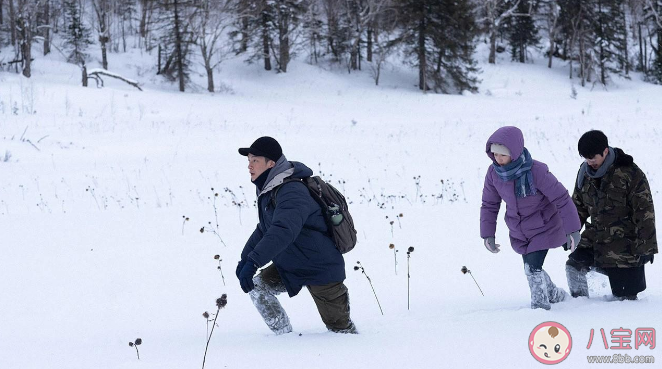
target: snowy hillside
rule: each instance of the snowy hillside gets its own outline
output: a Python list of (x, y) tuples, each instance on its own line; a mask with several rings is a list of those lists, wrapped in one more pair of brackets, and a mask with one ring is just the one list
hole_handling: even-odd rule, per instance
[[(574, 86), (561, 62), (549, 71), (544, 60), (524, 65), (504, 61), (490, 66), (481, 58), (480, 93), (461, 96), (423, 94), (414, 87), (416, 72), (399, 65), (388, 65), (377, 88), (367, 71), (352, 74), (293, 61), (287, 74), (269, 73), (234, 59), (223, 64), (219, 78), (223, 93), (180, 93), (151, 75), (151, 56), (135, 54), (126, 59), (110, 60), (113, 71), (143, 83), (143, 93), (119, 81), (106, 80), (105, 89), (79, 87), (80, 69), (53, 57), (34, 61), (32, 79), (0, 71), (0, 292), (0, 368), (196, 368), (202, 365), (207, 329), (203, 312), (216, 313), (215, 300), (226, 292), (229, 304), (220, 313), (207, 355), (206, 368), (250, 368), (266, 364), (290, 368), (531, 368), (541, 366), (530, 354), (526, 344), (533, 327), (545, 321), (561, 322), (573, 335), (573, 350), (559, 368), (585, 368), (588, 355), (656, 355), (660, 348), (634, 347), (636, 328), (662, 328), (662, 260), (646, 267), (648, 287), (638, 301), (610, 302), (607, 277), (591, 275), (591, 298), (560, 303), (548, 311), (529, 309), (529, 292), (520, 257), (508, 247), (508, 232), (500, 216), (496, 238), (504, 251), (494, 256), (483, 247), (478, 228), (481, 189), (489, 161), (484, 153), (487, 137), (501, 125), (516, 125), (524, 131), (525, 143), (534, 158), (546, 163), (567, 188), (571, 188), (581, 160), (575, 147), (580, 134), (592, 128), (604, 130), (612, 144), (630, 153), (649, 178), (658, 210), (662, 208), (659, 142), (662, 136), (662, 88), (634, 80), (617, 79), (608, 89)], [(307, 291), (291, 299), (280, 296), (296, 333), (276, 337), (267, 329), (233, 274), (242, 247), (257, 222), (254, 188), (249, 179), (246, 159), (236, 152), (263, 134), (278, 138), (288, 159), (303, 162), (347, 194), (359, 233), (359, 245), (345, 257), (352, 316), (362, 334), (347, 336), (327, 332)], [(632, 330), (632, 350), (605, 350), (599, 333), (621, 328)], [(567, 288), (564, 269), (567, 253), (558, 248), (549, 253), (544, 267), (558, 285)], [(367, 279), (352, 268), (358, 260), (367, 269), (384, 312), (382, 316)], [(407, 249), (415, 246), (410, 262), (411, 308), (407, 309)], [(139, 361), (129, 342), (142, 337)], [(459, 272), (466, 265), (485, 293), (483, 298), (471, 276)], [(217, 229), (219, 237), (199, 229), (205, 226)], [(596, 332), (591, 349), (586, 349), (592, 328)], [(398, 248), (396, 268), (390, 242)], [(194, 82), (203, 87), (203, 76), (195, 76)], [(225, 285), (217, 267), (219, 254)]]

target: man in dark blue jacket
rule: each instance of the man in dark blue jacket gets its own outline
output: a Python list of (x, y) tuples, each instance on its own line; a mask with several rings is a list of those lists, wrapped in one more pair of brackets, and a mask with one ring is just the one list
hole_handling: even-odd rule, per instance
[[(343, 283), (345, 276), (344, 259), (327, 233), (327, 227), (319, 205), (311, 196), (305, 185), (299, 181), (288, 181), (283, 183), (286, 178), (303, 178), (312, 176), (312, 170), (301, 163), (287, 161), (278, 142), (270, 137), (260, 137), (248, 148), (240, 148), (238, 153), (248, 157), (251, 180), (256, 186), (259, 223), (243, 249), (236, 273), (243, 291), (249, 294), (254, 304), (270, 329), (277, 334), (290, 333), (292, 329), (289, 318), (275, 296), (286, 291), (290, 297), (297, 295), (303, 286), (307, 287), (313, 298), (323, 321), (329, 330), (340, 333), (358, 333), (350, 317), (348, 290)], [(269, 263), (274, 262), (256, 275), (257, 269)]]

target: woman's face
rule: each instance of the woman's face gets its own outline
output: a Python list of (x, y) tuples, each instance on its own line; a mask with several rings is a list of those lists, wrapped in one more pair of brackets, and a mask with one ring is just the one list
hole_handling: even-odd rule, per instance
[(503, 166), (508, 164), (512, 161), (511, 156), (507, 155), (503, 155), (498, 153), (494, 153), (494, 155), (495, 159), (500, 166)]

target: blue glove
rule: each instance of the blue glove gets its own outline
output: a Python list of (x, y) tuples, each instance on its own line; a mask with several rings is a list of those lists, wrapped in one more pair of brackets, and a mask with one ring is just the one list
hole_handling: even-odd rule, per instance
[(247, 293), (253, 290), (254, 288), (253, 278), (259, 267), (251, 260), (249, 258), (240, 271), (238, 276), (242, 290)]
[(493, 253), (497, 253), (501, 250), (498, 248), (502, 245), (498, 244), (495, 244), (495, 238), (493, 237), (489, 237), (484, 239), (484, 245), (489, 251)]
[(240, 260), (236, 269), (236, 275), (238, 279), (241, 271), (244, 265), (246, 264), (246, 260), (242, 260), (244, 259)]
[(569, 248), (573, 253), (580, 241), (581, 237), (579, 230), (574, 232), (566, 235), (567, 239), (567, 243), (563, 245), (565, 251), (567, 251)]

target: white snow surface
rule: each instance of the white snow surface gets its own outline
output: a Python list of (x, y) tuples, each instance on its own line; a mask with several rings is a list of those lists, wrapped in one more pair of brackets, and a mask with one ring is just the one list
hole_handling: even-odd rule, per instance
[[(543, 59), (524, 65), (502, 60), (490, 66), (481, 58), (480, 93), (460, 96), (424, 94), (415, 89), (416, 72), (396, 63), (387, 67), (377, 87), (367, 71), (349, 74), (340, 67), (318, 67), (295, 60), (285, 74), (271, 73), (237, 59), (225, 62), (216, 77), (219, 93), (205, 93), (203, 75), (193, 74), (194, 92), (181, 93), (154, 75), (152, 57), (135, 52), (124, 56), (110, 54), (111, 70), (142, 84), (145, 92), (109, 78), (104, 89), (79, 87), (80, 69), (51, 57), (35, 60), (32, 79), (0, 71), (0, 324), (0, 368), (201, 368), (207, 335), (204, 312), (216, 313), (215, 300), (226, 292), (229, 304), (220, 312), (206, 359), (206, 368), (252, 368), (265, 365), (292, 368), (541, 368), (528, 351), (527, 340), (534, 326), (551, 320), (565, 325), (575, 340), (571, 354), (558, 368), (587, 368), (587, 355), (652, 355), (660, 361), (659, 348), (634, 347), (636, 328), (662, 328), (662, 259), (646, 267), (648, 288), (637, 301), (609, 302), (610, 289), (605, 276), (590, 274), (591, 296), (555, 304), (550, 311), (529, 309), (530, 297), (521, 259), (509, 246), (507, 229), (500, 214), (496, 238), (503, 250), (495, 256), (485, 249), (479, 235), (479, 209), (484, 176), (490, 162), (484, 153), (487, 137), (504, 124), (520, 126), (532, 156), (545, 164), (571, 190), (581, 160), (575, 146), (583, 131), (601, 129), (647, 173), (657, 208), (662, 209), (659, 141), (662, 134), (662, 87), (641, 82), (635, 73), (631, 80), (616, 78), (606, 90), (601, 85), (581, 87), (567, 77), (567, 67), (558, 60), (551, 71)], [(268, 330), (233, 274), (243, 246), (256, 224), (255, 192), (247, 171), (247, 160), (236, 152), (264, 134), (278, 138), (288, 159), (303, 162), (346, 194), (359, 234), (359, 244), (345, 259), (352, 314), (360, 335), (340, 335), (327, 332), (306, 289), (294, 298), (280, 297), (296, 332), (277, 337)], [(605, 350), (599, 331), (622, 328), (632, 330), (632, 350)], [(544, 267), (557, 285), (567, 289), (564, 269), (567, 252), (557, 248), (549, 253)], [(368, 280), (352, 268), (358, 260), (367, 270), (385, 314), (381, 315)], [(411, 306), (407, 308), (407, 249), (415, 246), (410, 261)], [(141, 337), (140, 360), (128, 342)], [(470, 275), (459, 272), (466, 265), (483, 290), (483, 297)], [(214, 235), (199, 228), (217, 229), (226, 246)], [(216, 254), (220, 255), (225, 284), (217, 267)], [(397, 247), (397, 275), (390, 243)], [(592, 328), (596, 332), (591, 349), (586, 349)]]

